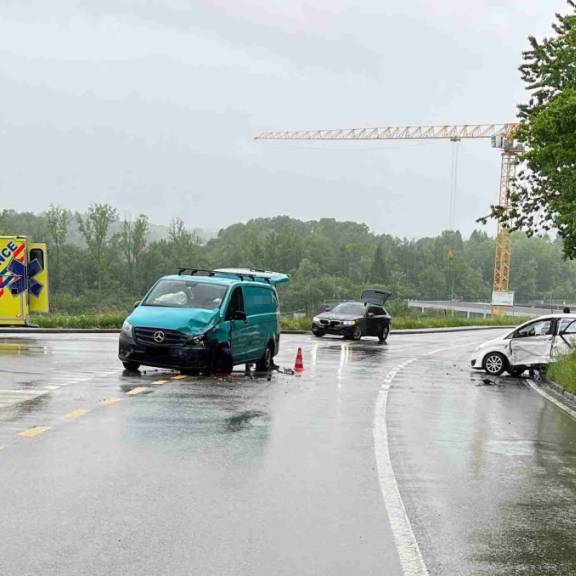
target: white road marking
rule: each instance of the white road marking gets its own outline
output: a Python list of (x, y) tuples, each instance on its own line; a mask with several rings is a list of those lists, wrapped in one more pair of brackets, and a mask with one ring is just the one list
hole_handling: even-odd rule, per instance
[(528, 384), (532, 389), (566, 413), (571, 417), (576, 420), (576, 411), (572, 409), (558, 400), (535, 384), (532, 380), (528, 380)]
[(405, 361), (388, 372), (378, 393), (374, 414), (373, 430), (374, 448), (381, 491), (396, 545), (404, 576), (429, 576), (429, 574), (401, 496), (391, 460), (389, 440), (386, 417), (389, 392), (398, 373), (411, 364), (421, 359), (444, 351), (471, 346), (471, 342), (446, 348), (440, 348)]
[(394, 378), (403, 368), (416, 361), (415, 358), (406, 361), (399, 365), (388, 373), (379, 391), (375, 408), (373, 432), (375, 453), (379, 480), (383, 498), (394, 537), (404, 576), (428, 576), (428, 572), (404, 505), (397, 483), (391, 460), (386, 418), (389, 391)]

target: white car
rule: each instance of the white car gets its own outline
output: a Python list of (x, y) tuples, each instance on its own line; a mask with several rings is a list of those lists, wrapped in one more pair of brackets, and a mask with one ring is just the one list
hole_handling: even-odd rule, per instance
[(491, 375), (499, 375), (506, 371), (513, 376), (520, 376), (526, 369), (542, 367), (548, 364), (556, 357), (567, 353), (576, 348), (576, 314), (551, 314), (526, 322), (505, 335), (482, 344), (474, 350), (471, 360), (471, 367), (475, 369), (482, 369)]

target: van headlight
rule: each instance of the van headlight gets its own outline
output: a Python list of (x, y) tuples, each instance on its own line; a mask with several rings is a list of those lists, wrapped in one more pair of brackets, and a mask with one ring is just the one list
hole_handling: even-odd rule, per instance
[(313, 320), (312, 318), (313, 323), (320, 323), (320, 318), (318, 317), (313, 317)]
[(195, 346), (200, 347), (206, 347), (206, 342), (207, 338), (205, 333), (200, 335), (194, 336), (189, 339), (190, 343)]
[(345, 326), (354, 326), (356, 324), (356, 320), (346, 320), (341, 323)]
[(121, 333), (129, 337), (133, 337), (133, 326), (126, 320), (125, 320), (121, 328)]

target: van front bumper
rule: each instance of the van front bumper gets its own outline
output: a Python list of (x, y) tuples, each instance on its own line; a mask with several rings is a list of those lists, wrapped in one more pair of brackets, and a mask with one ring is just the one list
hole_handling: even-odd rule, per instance
[(119, 350), (118, 357), (123, 362), (132, 362), (144, 365), (163, 368), (201, 370), (208, 369), (213, 366), (214, 352), (213, 346), (203, 346), (191, 344), (168, 346), (159, 346), (144, 345), (122, 332), (119, 339)]

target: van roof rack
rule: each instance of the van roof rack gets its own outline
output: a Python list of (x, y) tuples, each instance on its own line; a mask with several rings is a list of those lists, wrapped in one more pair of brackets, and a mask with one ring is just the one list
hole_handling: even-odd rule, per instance
[[(253, 281), (264, 280), (270, 285), (270, 279), (266, 277), (257, 276), (248, 272), (240, 272), (224, 270), (214, 270), (191, 268), (178, 268), (178, 275), (182, 275), (187, 273), (192, 276), (201, 273), (210, 277), (218, 275), (239, 277), (242, 282), (246, 277)], [(260, 270), (254, 270), (254, 272), (260, 272)]]
[(191, 275), (195, 275), (200, 272), (207, 274), (209, 276), (214, 276), (215, 272), (212, 270), (202, 269), (192, 268), (188, 268), (180, 267), (182, 268), (178, 268), (178, 275), (182, 275), (188, 272), (190, 276)]

